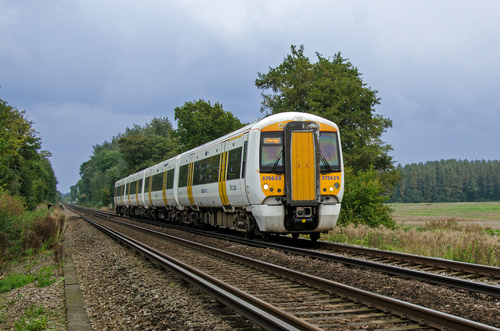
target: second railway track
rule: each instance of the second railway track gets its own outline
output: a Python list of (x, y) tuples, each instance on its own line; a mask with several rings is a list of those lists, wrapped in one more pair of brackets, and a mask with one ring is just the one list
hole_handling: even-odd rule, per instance
[[(274, 249), (286, 252), (332, 262), (374, 270), (395, 276), (414, 279), (434, 284), (446, 286), (500, 298), (500, 286), (472, 280), (488, 279), (496, 282), (500, 281), (500, 268), (427, 257), (355, 246), (324, 242), (311, 243), (305, 240), (296, 241), (288, 237), (277, 237), (275, 242), (264, 242), (242, 238), (236, 236), (191, 229), (182, 228), (187, 231), (211, 236), (253, 246)], [(329, 254), (332, 252), (341, 252), (347, 255)], [(91, 212), (99, 214), (98, 210)], [(141, 222), (152, 223), (147, 221), (141, 220)]]
[[(353, 289), (346, 286), (265, 263), (257, 265), (255, 261), (226, 252), (214, 251), (209, 247), (198, 246), (197, 253), (191, 255), (189, 264), (205, 271), (233, 286), (239, 288), (243, 291), (251, 291), (253, 296), (261, 298), (275, 306), (281, 311), (309, 324), (302, 329), (314, 329), (318, 327), (322, 329), (353, 329), (367, 327), (373, 328), (378, 327), (385, 328), (392, 327), (396, 330), (403, 329), (434, 328), (445, 330), (475, 329), (480, 330), (494, 330), (494, 328), (429, 310), (392, 299), (386, 300), (375, 294), (360, 290)], [(170, 251), (179, 253), (195, 249), (191, 243), (171, 238), (177, 241), (176, 245), (183, 245), (185, 249), (176, 249), (171, 246)], [(159, 236), (164, 234), (157, 233), (152, 235)], [(220, 260), (222, 254), (224, 261)]]

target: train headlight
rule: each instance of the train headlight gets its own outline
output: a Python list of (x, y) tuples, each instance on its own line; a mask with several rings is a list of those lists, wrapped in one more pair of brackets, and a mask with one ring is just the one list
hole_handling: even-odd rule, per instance
[(338, 189), (340, 185), (338, 184), (340, 183), (335, 183), (334, 185), (335, 189)]
[(330, 187), (330, 191), (333, 191), (334, 190), (333, 187)]
[(264, 190), (268, 190), (269, 189), (269, 185), (268, 184), (264, 184), (263, 186)]

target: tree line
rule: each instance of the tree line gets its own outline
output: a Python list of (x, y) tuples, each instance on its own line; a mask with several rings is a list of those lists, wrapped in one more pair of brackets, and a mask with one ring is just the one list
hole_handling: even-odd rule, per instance
[(110, 142), (106, 141), (101, 144), (94, 145), (92, 156), (80, 166), (80, 173), (81, 178), (76, 185), (71, 186), (70, 195), (72, 201), (95, 206), (105, 206), (113, 203), (114, 183), (118, 180), (143, 169), (152, 166), (176, 155), (242, 127), (242, 123), (229, 112), (223, 110), (222, 105), (218, 102), (212, 105), (210, 101), (199, 100), (186, 102), (182, 107), (175, 108), (174, 113), (178, 129), (173, 131), (172, 124), (168, 118), (154, 118), (143, 126), (135, 124), (131, 128), (127, 127), (124, 132), (112, 137)]
[[(292, 45), (290, 54), (285, 57), (283, 63), (265, 73), (258, 73), (255, 83), (263, 98), (261, 111), (265, 116), (286, 111), (305, 112), (318, 115), (339, 124), (345, 165), (345, 192), (339, 223), (362, 223), (372, 225), (393, 225), (389, 207), (383, 203), (389, 199), (388, 193), (400, 178), (389, 153), (393, 148), (381, 141), (381, 135), (392, 126), (392, 121), (375, 113), (374, 107), (381, 102), (376, 92), (363, 82), (361, 73), (349, 60), (342, 57), (340, 52), (331, 57), (325, 57), (317, 53), (315, 63), (304, 55), (304, 46), (297, 47)], [(115, 136), (108, 142), (93, 146), (93, 155), (79, 167), (81, 179), (71, 189), (71, 200), (98, 206), (111, 204), (115, 181), (154, 164), (240, 128), (244, 125), (229, 112), (223, 110), (221, 103), (212, 103), (201, 100), (188, 102), (174, 110), (178, 130), (173, 130), (169, 118), (155, 118), (144, 126), (136, 125)]]
[(41, 150), (41, 138), (36, 136), (37, 132), (33, 129), (33, 122), (28, 120), (26, 115), (26, 111), (20, 111), (16, 108), (10, 105), (0, 98), (0, 197), (6, 194), (15, 197), (19, 197), (28, 208), (34, 209), (38, 203), (47, 202), (55, 203), (60, 195), (56, 190), (57, 180), (49, 159), (51, 153), (47, 151)]
[(491, 161), (479, 160), (474, 161), (450, 159), (451, 160), (431, 161), (424, 163), (415, 163), (403, 166), (398, 165), (397, 170), (401, 173), (403, 178), (391, 191), (391, 195), (390, 202), (404, 202), (408, 203), (429, 202), (463, 202), (496, 201), (500, 200), (500, 161), (496, 160)]

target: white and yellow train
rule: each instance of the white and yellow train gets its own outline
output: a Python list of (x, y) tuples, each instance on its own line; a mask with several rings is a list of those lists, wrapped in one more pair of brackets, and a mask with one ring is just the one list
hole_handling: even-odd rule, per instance
[(338, 219), (344, 190), (343, 162), (338, 125), (328, 120), (308, 113), (286, 112), (267, 117), (229, 134), (117, 181), (115, 185), (114, 203), (118, 214), (174, 222), (196, 226), (206, 225), (229, 228), (244, 232), (249, 236), (266, 236), (270, 234), (292, 234), (295, 238), (300, 234), (310, 234), (311, 240), (317, 240), (320, 233), (333, 229)]

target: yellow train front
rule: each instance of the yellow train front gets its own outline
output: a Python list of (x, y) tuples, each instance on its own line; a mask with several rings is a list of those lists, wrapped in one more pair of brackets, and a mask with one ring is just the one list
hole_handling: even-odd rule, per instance
[(318, 240), (320, 232), (327, 232), (335, 227), (339, 215), (344, 189), (343, 164), (339, 131), (336, 124), (323, 118), (305, 113), (287, 112), (270, 116), (217, 139), (115, 182), (115, 204), (117, 213), (196, 226), (209, 226), (234, 229), (250, 235), (265, 236), (272, 234), (310, 234), (312, 240)]
[(251, 213), (257, 224), (256, 231), (266, 233), (291, 233), (295, 236), (310, 233), (312, 240), (317, 240), (321, 232), (327, 232), (335, 227), (340, 211), (344, 188), (343, 164), (339, 132), (336, 124), (323, 118), (309, 114), (287, 112), (268, 117), (256, 123), (250, 132), (248, 145), (254, 148), (249, 154), (256, 156), (248, 160), (248, 168), (252, 170), (248, 172), (247, 181), (248, 196), (250, 201)]

